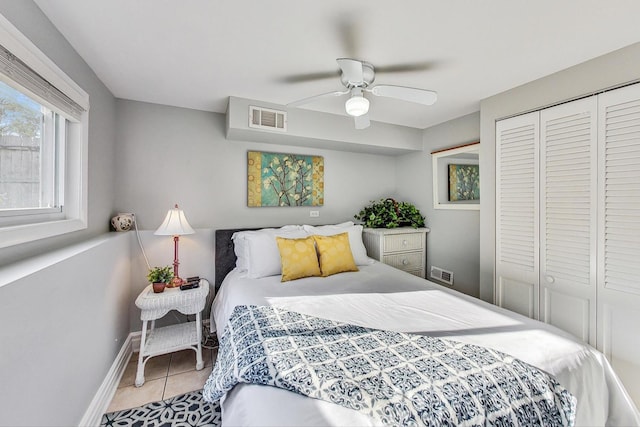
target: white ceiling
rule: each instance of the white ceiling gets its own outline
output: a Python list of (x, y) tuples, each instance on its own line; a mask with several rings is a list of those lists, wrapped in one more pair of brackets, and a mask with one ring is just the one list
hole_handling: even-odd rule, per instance
[[(343, 89), (337, 76), (336, 57), (353, 57), (371, 62), (375, 66), (425, 62), (433, 66), (423, 71), (376, 74), (376, 83), (409, 86), (434, 90), (440, 95), (434, 106), (422, 106), (386, 98), (371, 99), (370, 119), (422, 129), (478, 110), (481, 99), (640, 41), (640, 1), (636, 0), (325, 0), (35, 0), (38, 5), (116, 97), (121, 98), (224, 113), (229, 95), (284, 105), (307, 96)], [(344, 97), (310, 104), (304, 108), (344, 115)], [(286, 77), (335, 71), (337, 77), (305, 82), (285, 82)]]

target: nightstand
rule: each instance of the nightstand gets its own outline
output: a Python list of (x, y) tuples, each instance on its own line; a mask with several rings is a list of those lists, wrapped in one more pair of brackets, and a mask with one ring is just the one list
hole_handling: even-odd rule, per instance
[[(182, 291), (179, 287), (173, 288), (167, 288), (161, 293), (154, 293), (151, 285), (147, 286), (138, 296), (135, 302), (136, 306), (141, 310), (141, 319), (143, 323), (135, 386), (140, 387), (145, 383), (144, 370), (147, 361), (152, 357), (185, 349), (193, 349), (196, 353), (196, 369), (201, 370), (204, 366), (201, 341), (202, 335), (202, 324), (201, 313), (205, 306), (209, 289), (209, 282), (204, 279), (200, 279), (200, 287)], [(155, 328), (155, 320), (164, 317), (170, 310), (176, 310), (185, 315), (196, 314), (196, 322), (187, 322), (163, 327)], [(148, 321), (151, 321), (151, 326), (148, 331)]]
[(389, 265), (420, 277), (425, 278), (426, 274), (426, 235), (430, 230), (427, 228), (418, 228), (403, 227), (391, 229), (367, 228), (363, 229), (363, 241), (366, 248), (368, 256)]

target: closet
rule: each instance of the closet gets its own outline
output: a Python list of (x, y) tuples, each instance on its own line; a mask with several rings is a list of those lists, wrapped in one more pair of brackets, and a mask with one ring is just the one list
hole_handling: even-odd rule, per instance
[(632, 395), (640, 396), (640, 347), (637, 336), (640, 325), (640, 85), (636, 84), (523, 115), (496, 122), (496, 273), (495, 300), (498, 305), (557, 326), (601, 350), (609, 358)]

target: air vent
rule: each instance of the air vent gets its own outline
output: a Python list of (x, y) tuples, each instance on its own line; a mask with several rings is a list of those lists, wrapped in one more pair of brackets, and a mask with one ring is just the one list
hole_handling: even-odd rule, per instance
[(262, 107), (250, 106), (249, 109), (249, 127), (275, 131), (286, 132), (287, 120), (287, 114), (285, 111), (281, 111), (263, 108)]
[(430, 273), (430, 277), (437, 280), (445, 283), (449, 285), (453, 285), (453, 273), (451, 272), (437, 267), (431, 266)]

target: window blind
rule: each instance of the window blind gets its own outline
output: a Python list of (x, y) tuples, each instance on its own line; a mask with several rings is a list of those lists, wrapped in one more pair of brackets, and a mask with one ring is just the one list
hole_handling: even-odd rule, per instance
[(0, 76), (4, 82), (18, 90), (25, 89), (31, 93), (40, 102), (53, 110), (62, 114), (75, 121), (79, 121), (85, 109), (62, 92), (33, 70), (27, 65), (4, 47), (0, 45)]

